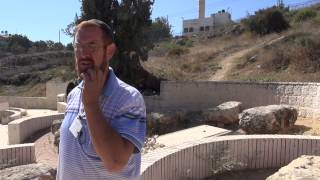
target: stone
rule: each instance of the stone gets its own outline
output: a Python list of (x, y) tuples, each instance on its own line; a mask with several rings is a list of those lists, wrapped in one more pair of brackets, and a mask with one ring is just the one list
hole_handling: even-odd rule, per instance
[(59, 131), (61, 125), (63, 120), (61, 119), (59, 120), (54, 120), (52, 123), (51, 127), (51, 131), (54, 135), (55, 133), (55, 132)]
[(148, 133), (149, 135), (153, 135), (157, 134), (159, 135), (168, 133), (183, 129), (188, 128), (192, 126), (201, 124), (202, 123), (204, 119), (201, 111), (185, 111), (179, 110), (181, 111), (171, 111), (159, 113), (157, 112), (148, 113), (147, 116), (147, 125)]
[(280, 130), (292, 127), (297, 119), (298, 114), (297, 109), (291, 106), (287, 105), (271, 105), (267, 106), (262, 106), (248, 109), (243, 111), (239, 116), (240, 121), (239, 122), (239, 127), (249, 134), (271, 134), (278, 133)]
[(267, 180), (286, 180), (290, 179), (297, 180), (319, 180), (320, 178), (320, 156), (312, 156), (302, 155), (302, 156), (294, 160), (286, 166), (279, 169), (279, 171), (272, 175), (267, 178)]
[(54, 134), (54, 145), (58, 147), (59, 147), (60, 137), (60, 131), (56, 131)]
[(54, 136), (54, 145), (57, 147), (59, 147), (60, 137), (60, 127), (62, 123), (63, 120), (62, 119), (60, 120), (54, 120), (51, 126), (51, 131)]
[(56, 179), (56, 169), (54, 169), (47, 165), (45, 164), (39, 163), (37, 164), (33, 164), (18, 166), (7, 168), (0, 170), (0, 179), (3, 180), (19, 179), (42, 180), (52, 180)]
[(239, 122), (239, 113), (241, 113), (242, 109), (242, 104), (241, 102), (231, 101), (230, 102), (226, 102), (214, 108), (211, 108), (203, 111), (202, 113), (204, 118), (206, 122), (214, 122), (221, 126), (221, 124), (234, 124)]

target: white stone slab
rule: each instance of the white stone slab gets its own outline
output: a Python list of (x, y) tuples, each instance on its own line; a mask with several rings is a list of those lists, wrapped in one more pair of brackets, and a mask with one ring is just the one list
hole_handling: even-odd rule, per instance
[(174, 132), (159, 136), (157, 139), (157, 142), (166, 146), (173, 146), (181, 144), (186, 142), (199, 140), (205, 138), (215, 136), (220, 136), (225, 135), (229, 133), (231, 133), (231, 131), (225, 129), (219, 128), (212, 126), (206, 125), (203, 125), (199, 126)]

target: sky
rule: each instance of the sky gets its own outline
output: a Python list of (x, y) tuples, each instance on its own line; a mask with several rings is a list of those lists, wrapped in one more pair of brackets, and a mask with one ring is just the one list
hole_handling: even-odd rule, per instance
[[(6, 30), (11, 34), (19, 34), (26, 35), (31, 41), (46, 40), (52, 40), (59, 43), (59, 31), (60, 33), (60, 41), (64, 44), (70, 43), (73, 39), (60, 32), (74, 19), (76, 12), (79, 16), (81, 3), (77, 0), (0, 0), (0, 31), (4, 31)], [(179, 35), (182, 30), (182, 19), (194, 19), (198, 17), (198, 0), (155, 0), (155, 4), (152, 8), (152, 19), (162, 16), (168, 18), (170, 24), (171, 24), (174, 35)], [(277, 0), (206, 0), (206, 17), (223, 9), (228, 10), (231, 14), (231, 19), (236, 20), (245, 17), (248, 13), (253, 14), (256, 10), (272, 6), (276, 4)], [(285, 5), (310, 1), (308, 0), (284, 0)]]

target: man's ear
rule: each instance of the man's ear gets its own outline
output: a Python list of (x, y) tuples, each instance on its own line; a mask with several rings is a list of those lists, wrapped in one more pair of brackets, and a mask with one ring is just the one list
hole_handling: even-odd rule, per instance
[(116, 45), (114, 44), (116, 43), (113, 43), (109, 44), (106, 48), (106, 57), (107, 61), (110, 61), (111, 59), (114, 55), (117, 49)]

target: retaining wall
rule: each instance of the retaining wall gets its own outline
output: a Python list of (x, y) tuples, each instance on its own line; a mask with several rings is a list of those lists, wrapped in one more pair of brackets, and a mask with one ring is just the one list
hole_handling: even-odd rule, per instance
[(8, 102), (10, 107), (16, 107), (28, 109), (52, 109), (56, 110), (57, 106), (56, 102), (57, 94), (64, 93), (66, 89), (67, 83), (55, 82), (47, 82), (46, 85), (46, 97), (26, 97), (6, 96), (0, 96), (0, 101)]
[(0, 100), (0, 111), (3, 111), (9, 109), (9, 106), (8, 102), (1, 102)]
[(275, 135), (243, 135), (239, 136), (227, 136), (206, 138), (195, 142), (188, 142), (174, 147), (161, 148), (142, 156), (141, 176), (141, 180), (170, 180), (201, 179), (212, 176), (217, 173), (221, 173), (230, 170), (260, 169), (271, 168), (279, 168), (288, 164), (293, 160), (302, 155), (320, 155), (320, 137), (314, 136)]
[(34, 143), (30, 143), (26, 144), (23, 144), (6, 146), (0, 147), (0, 169), (2, 169), (8, 167), (16, 166), (20, 165), (24, 165), (34, 163), (36, 162), (35, 151)]
[(243, 103), (244, 108), (248, 108), (265, 105), (276, 104), (288, 104), (298, 108), (300, 117), (320, 118), (320, 83), (259, 83), (237, 82), (212, 82), (214, 81), (207, 82), (203, 81), (197, 82), (183, 82), (161, 81), (160, 96), (145, 97), (146, 106), (148, 111), (167, 111), (180, 109), (193, 110), (200, 110), (206, 108), (214, 107), (226, 101), (239, 101)]
[(33, 134), (40, 130), (45, 129), (51, 127), (53, 121), (57, 119), (63, 119), (64, 115), (64, 114), (60, 113), (56, 113), (58, 114), (52, 115), (33, 117), (27, 117), (19, 119), (13, 121), (8, 124), (8, 134), (9, 144), (18, 144), (22, 143)]

